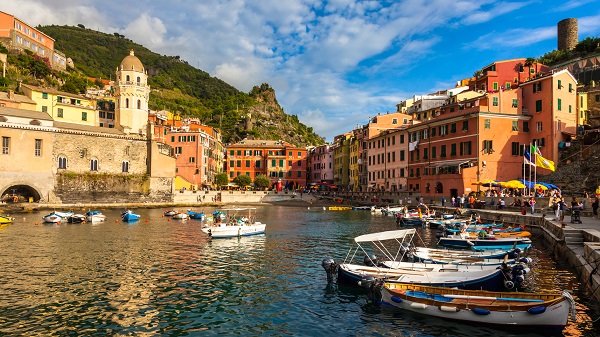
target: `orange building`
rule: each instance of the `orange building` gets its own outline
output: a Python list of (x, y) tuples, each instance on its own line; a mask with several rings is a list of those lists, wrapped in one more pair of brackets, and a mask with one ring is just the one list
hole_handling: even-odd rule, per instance
[(32, 51), (41, 57), (48, 58), (54, 68), (66, 70), (66, 59), (63, 53), (54, 50), (54, 39), (30, 25), (10, 14), (0, 11), (0, 42), (6, 46), (10, 50), (16, 50), (21, 51), (26, 49)]
[(556, 71), (530, 80), (522, 84), (522, 108), (523, 114), (531, 116), (531, 129), (530, 133), (531, 141), (537, 143), (544, 157), (553, 161), (557, 164), (559, 163), (558, 144), (569, 140), (571, 136), (576, 134), (577, 124), (577, 96), (576, 89), (577, 81), (567, 69)]
[(501, 89), (506, 90), (517, 87), (522, 83), (534, 77), (539, 73), (548, 71), (549, 67), (528, 59), (522, 58), (517, 59), (497, 61), (481, 69), (475, 79), (471, 81), (470, 90), (489, 91), (496, 91)]
[(408, 136), (405, 126), (400, 129), (391, 129), (383, 131), (376, 136), (369, 139), (366, 146), (368, 155), (366, 159), (368, 166), (368, 183), (370, 190), (383, 191), (397, 191), (406, 190), (407, 180), (407, 176), (406, 172), (408, 161)]
[(477, 188), (472, 182), (490, 179), (497, 180), (511, 180), (522, 176), (524, 146), (529, 145), (530, 116), (521, 114), (519, 109), (520, 89), (513, 89), (481, 94), (476, 97), (459, 101), (449, 99), (448, 103), (430, 113), (431, 119), (408, 128), (409, 140), (408, 189), (414, 191), (418, 191), (427, 196), (458, 196)]
[(244, 174), (249, 176), (253, 180), (259, 174), (263, 174), (270, 178), (272, 187), (280, 187), (292, 189), (301, 188), (305, 186), (307, 181), (307, 152), (306, 148), (299, 148), (289, 143), (282, 141), (245, 139), (237, 143), (227, 146), (226, 151), (226, 170), (229, 174), (230, 181), (236, 177)]

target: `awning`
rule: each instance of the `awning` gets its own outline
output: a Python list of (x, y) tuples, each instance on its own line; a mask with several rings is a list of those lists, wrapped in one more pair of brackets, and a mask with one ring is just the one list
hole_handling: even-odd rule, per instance
[(363, 235), (359, 236), (355, 238), (355, 242), (368, 242), (381, 241), (386, 240), (401, 239), (409, 235), (414, 235), (416, 231), (413, 227), (413, 229), (398, 230), (382, 232)]
[(469, 163), (472, 160), (458, 160), (456, 161), (451, 161), (435, 163), (431, 164), (430, 167), (439, 167), (454, 166), (458, 166), (461, 164)]

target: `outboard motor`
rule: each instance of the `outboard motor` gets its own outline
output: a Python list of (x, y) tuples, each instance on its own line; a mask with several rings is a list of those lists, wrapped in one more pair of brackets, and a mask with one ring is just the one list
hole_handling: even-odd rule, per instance
[(518, 284), (522, 283), (525, 279), (524, 275), (526, 274), (526, 271), (525, 267), (521, 264), (517, 264), (513, 266), (512, 271), (512, 278), (514, 282)]
[(325, 270), (327, 274), (327, 282), (329, 283), (333, 283), (335, 278), (338, 266), (334, 259), (330, 258), (326, 258), (322, 260), (322, 266)]
[(379, 280), (377, 279), (373, 276), (364, 276), (357, 284), (367, 290), (368, 299), (374, 302), (378, 302), (381, 301), (381, 294), (379, 284)]
[(527, 264), (531, 264), (532, 263), (532, 259), (527, 257), (523, 257), (519, 259), (519, 262)]
[(374, 254), (370, 253), (366, 255), (365, 255), (363, 259), (363, 263), (367, 266), (373, 267), (377, 267), (379, 264), (377, 257)]

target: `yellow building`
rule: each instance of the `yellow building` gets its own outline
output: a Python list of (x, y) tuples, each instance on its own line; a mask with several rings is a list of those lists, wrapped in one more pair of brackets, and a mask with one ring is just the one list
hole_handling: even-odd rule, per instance
[(588, 109), (588, 92), (586, 91), (578, 91), (577, 94), (578, 98), (577, 107), (578, 116), (577, 125), (583, 125), (587, 124), (588, 120), (588, 113), (587, 115)]
[(359, 191), (359, 161), (361, 149), (362, 149), (359, 138), (355, 131), (353, 135), (349, 140), (349, 190), (354, 191)]
[(350, 139), (354, 134), (350, 132), (340, 135), (334, 137), (334, 143), (333, 147), (334, 151), (334, 184), (340, 186), (340, 184), (342, 188), (348, 188), (349, 184), (349, 175), (350, 167), (349, 163), (350, 145)]
[(97, 126), (97, 119), (95, 107), (95, 101), (80, 95), (63, 92), (52, 89), (39, 87), (30, 85), (22, 84), (21, 89), (27, 97), (36, 102), (36, 111), (47, 113), (56, 121), (63, 122), (67, 122), (92, 126)]

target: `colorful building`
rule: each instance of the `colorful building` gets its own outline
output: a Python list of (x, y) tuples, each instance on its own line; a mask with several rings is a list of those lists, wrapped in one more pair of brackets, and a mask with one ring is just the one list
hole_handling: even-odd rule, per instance
[(135, 55), (132, 49), (129, 55), (124, 58), (116, 71), (115, 96), (116, 105), (115, 112), (115, 127), (126, 133), (142, 134), (146, 134), (146, 125), (148, 122), (148, 104), (150, 88), (147, 82), (148, 75), (141, 61)]
[(226, 170), (229, 175), (230, 181), (243, 174), (247, 175), (253, 180), (260, 174), (266, 175), (271, 181), (271, 186), (275, 188), (285, 188), (292, 189), (303, 188), (307, 182), (307, 150), (283, 141), (245, 139), (237, 143), (226, 146)]
[(549, 71), (548, 67), (539, 63), (532, 59), (519, 58), (510, 60), (497, 61), (481, 69), (475, 79), (469, 85), (471, 90), (483, 92), (490, 91), (496, 91), (501, 89), (506, 90), (517, 87), (522, 83), (536, 77), (538, 73)]
[(344, 134), (340, 135), (334, 137), (334, 142), (332, 146), (334, 154), (334, 165), (333, 184), (337, 186), (345, 189), (349, 189), (349, 179), (350, 163), (349, 159), (351, 138), (352, 138), (352, 133), (349, 132)]
[(44, 88), (25, 84), (21, 84), (21, 90), (27, 97), (36, 102), (36, 110), (43, 113), (48, 113), (54, 120), (58, 121), (94, 126), (98, 126), (96, 112), (95, 101), (84, 96), (60, 91), (48, 88)]
[(20, 51), (29, 50), (43, 58), (47, 58), (51, 63), (53, 68), (62, 70), (66, 69), (67, 60), (64, 54), (54, 49), (54, 39), (32, 26), (10, 14), (0, 11), (0, 42), (8, 48), (6, 49)]
[(328, 144), (315, 147), (311, 150), (309, 156), (310, 157), (309, 162), (311, 162), (309, 183), (316, 184), (326, 183), (327, 184), (333, 184), (333, 178), (334, 170), (333, 166), (334, 160), (333, 148)]
[(408, 145), (406, 127), (399, 129), (391, 129), (380, 132), (378, 135), (368, 139), (367, 144), (368, 182), (369, 190), (382, 191), (393, 191), (391, 192), (406, 190), (406, 172), (408, 161), (407, 155), (408, 151)]

